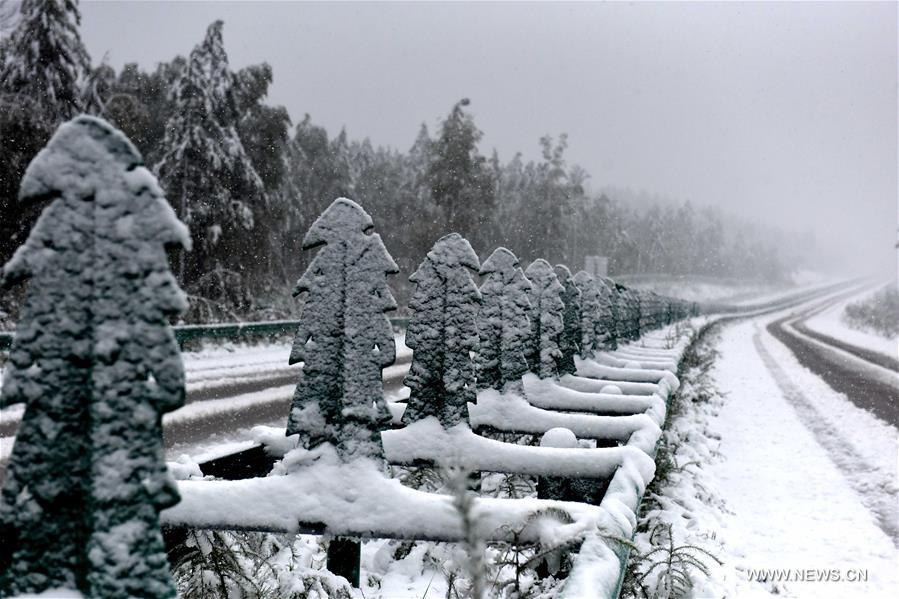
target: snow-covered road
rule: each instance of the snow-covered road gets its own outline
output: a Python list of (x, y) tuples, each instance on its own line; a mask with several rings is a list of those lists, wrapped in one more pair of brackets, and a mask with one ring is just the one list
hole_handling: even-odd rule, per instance
[[(668, 493), (686, 541), (717, 545), (716, 555), (724, 562), (705, 590), (715, 596), (742, 597), (881, 597), (899, 597), (899, 521), (899, 496), (897, 492), (897, 429), (860, 408), (800, 364), (789, 350), (769, 333), (765, 325), (787, 315), (788, 311), (724, 325), (716, 348), (720, 353), (711, 374), (722, 396), (715, 404), (696, 410), (694, 423), (681, 423), (700, 447), (690, 449), (690, 458), (707, 457), (697, 476), (683, 477)], [(708, 493), (716, 499), (695, 502), (696, 492)], [(847, 581), (864, 577), (867, 581)]]

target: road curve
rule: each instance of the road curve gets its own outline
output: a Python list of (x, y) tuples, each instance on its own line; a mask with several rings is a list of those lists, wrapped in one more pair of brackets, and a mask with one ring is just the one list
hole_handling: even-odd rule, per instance
[[(832, 389), (844, 394), (857, 406), (870, 411), (893, 426), (899, 427), (899, 379), (897, 367), (889, 358), (876, 355), (872, 356), (870, 351), (831, 338), (811, 330), (804, 326), (803, 322), (821, 307), (816, 307), (775, 320), (767, 325), (768, 332), (791, 350), (799, 362), (826, 382)], [(837, 297), (831, 299), (828, 305), (843, 298)], [(847, 357), (844, 352), (852, 355)]]

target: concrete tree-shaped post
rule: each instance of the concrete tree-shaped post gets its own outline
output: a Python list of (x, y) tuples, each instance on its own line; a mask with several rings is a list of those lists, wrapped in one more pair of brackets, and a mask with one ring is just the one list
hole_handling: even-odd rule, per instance
[(613, 313), (615, 315), (617, 343), (627, 341), (630, 337), (629, 310), (624, 291), (624, 287), (615, 283), (612, 279), (606, 278), (604, 280), (611, 293)]
[(480, 274), (485, 278), (480, 288), (482, 300), (481, 309), (478, 315), (478, 327), (480, 350), (477, 356), (477, 385), (481, 390), (490, 388), (501, 390), (510, 385), (520, 385), (520, 379), (529, 370), (525, 354), (531, 330), (529, 317), (530, 305), (528, 297), (531, 285), (519, 266), (518, 258), (508, 249), (500, 247), (495, 250), (481, 266)]
[(477, 320), (481, 297), (471, 274), (480, 268), (478, 259), (467, 240), (455, 232), (436, 241), (425, 259), (409, 279), (417, 286), (409, 303), (413, 313), (406, 331), (405, 343), (414, 350), (412, 364), (404, 382), (411, 390), (403, 422), (410, 423), (432, 416), (436, 417), (445, 429), (467, 420), (467, 403), (476, 401), (475, 370), (471, 355), (479, 346)]
[(601, 292), (593, 276), (582, 270), (575, 274), (574, 281), (581, 293), (581, 321), (580, 356), (585, 359), (592, 358), (601, 345), (598, 333), (602, 307), (602, 299)]
[[(383, 396), (382, 369), (395, 362), (395, 340), (386, 312), (397, 309), (385, 277), (399, 271), (378, 234), (371, 233), (373, 220), (357, 203), (340, 197), (312, 224), (303, 241), (303, 250), (320, 249), (294, 289), (294, 295), (306, 294), (299, 326), (289, 360), (291, 364), (303, 361), (303, 377), (295, 391), (286, 428), (287, 435), (297, 434), (303, 447), (311, 449), (323, 443), (331, 443), (344, 462), (359, 458), (384, 462), (380, 431), (390, 425), (391, 416)], [(329, 569), (358, 587), (360, 546), (357, 540), (334, 539), (328, 547)]]
[(563, 328), (559, 338), (559, 347), (561, 355), (558, 361), (558, 370), (560, 375), (569, 374), (575, 374), (576, 370), (574, 356), (579, 354), (581, 337), (581, 294), (569, 269), (564, 265), (560, 264), (555, 266), (555, 272), (564, 289), (562, 299), (564, 304), (563, 319)]
[(600, 308), (598, 312), (597, 331), (598, 347), (609, 350), (617, 350), (618, 330), (617, 305), (617, 292), (614, 283), (609, 279), (600, 276), (595, 282), (600, 292)]
[(643, 323), (642, 304), (639, 292), (635, 289), (628, 289), (627, 294), (629, 295), (632, 314), (632, 336), (633, 340), (639, 339), (643, 332), (642, 321)]
[(563, 321), (564, 303), (562, 297), (564, 289), (549, 263), (541, 258), (531, 263), (525, 271), (525, 276), (531, 281), (532, 287), (529, 295), (531, 331), (526, 354), (530, 370), (541, 378), (555, 377), (558, 373), (557, 364), (562, 355), (559, 346), (559, 338), (563, 330)]
[(23, 402), (26, 406), (6, 472), (0, 512), (0, 596), (72, 589), (91, 597), (173, 597), (177, 594), (171, 577), (159, 523), (159, 511), (178, 502), (177, 490), (165, 467), (161, 415), (184, 404), (184, 376), (180, 352), (167, 320), (186, 308), (186, 300), (169, 271), (165, 246), (189, 246), (188, 230), (176, 218), (152, 174), (142, 166), (142, 157), (126, 137), (103, 120), (82, 116), (62, 125), (27, 169), (20, 188), (20, 202), (49, 201), (30, 234), (3, 271), (3, 282), (30, 281), (4, 379), (0, 407)]

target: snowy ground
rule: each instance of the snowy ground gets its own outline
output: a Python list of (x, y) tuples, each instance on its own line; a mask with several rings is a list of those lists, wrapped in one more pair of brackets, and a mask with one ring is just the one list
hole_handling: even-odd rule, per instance
[[(783, 312), (725, 326), (716, 347), (720, 354), (712, 370), (712, 380), (721, 393), (708, 402), (691, 405), (666, 435), (679, 445), (675, 459), (684, 468), (661, 493), (662, 512), (655, 514), (656, 520), (673, 524), (677, 543), (694, 543), (713, 552), (723, 562), (697, 590), (698, 597), (886, 597), (899, 596), (899, 535), (897, 483), (897, 430), (838, 394), (798, 363), (790, 351), (765, 331), (765, 324), (787, 314)], [(752, 579), (766, 576), (766, 583)]]
[(657, 293), (695, 302), (712, 302), (719, 304), (746, 305), (777, 300), (807, 289), (813, 289), (827, 282), (822, 276), (804, 272), (793, 284), (767, 285), (755, 282), (749, 283), (727, 279), (717, 280), (710, 277), (640, 276), (631, 278), (625, 276), (622, 282), (629, 286), (653, 291)]
[(899, 338), (890, 339), (871, 332), (861, 331), (851, 327), (844, 321), (843, 316), (847, 304), (863, 301), (876, 293), (883, 288), (882, 283), (866, 288), (858, 294), (836, 303), (808, 319), (805, 324), (809, 329), (861, 348), (872, 350), (895, 359), (899, 353)]
[(674, 277), (662, 277), (655, 279), (641, 277), (631, 280), (626, 277), (622, 282), (627, 286), (644, 290), (648, 290), (689, 301), (704, 302), (712, 301), (729, 303), (733, 300), (748, 300), (765, 295), (780, 292), (781, 288), (773, 286), (765, 286), (754, 283), (746, 283), (731, 281), (716, 281), (710, 278)]

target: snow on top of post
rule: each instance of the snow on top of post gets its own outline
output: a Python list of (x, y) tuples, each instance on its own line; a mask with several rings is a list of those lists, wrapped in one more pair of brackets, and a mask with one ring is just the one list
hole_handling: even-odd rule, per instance
[(177, 491), (165, 468), (161, 414), (178, 408), (184, 401), (184, 375), (180, 352), (168, 321), (186, 308), (186, 299), (169, 271), (165, 245), (190, 245), (187, 230), (176, 218), (152, 175), (143, 167), (140, 154), (123, 134), (101, 119), (82, 116), (62, 125), (27, 169), (21, 185), (21, 201), (50, 200), (26, 240), (3, 270), (4, 282), (31, 279), (4, 378), (0, 406), (27, 403), (6, 472), (0, 516), (9, 563), (6, 577), (0, 579), (0, 595), (40, 591), (55, 587), (76, 588), (89, 596), (174, 597), (157, 512), (178, 502)]
[(551, 266), (546, 260), (536, 259), (526, 269), (525, 274), (531, 282), (530, 305), (531, 334), (526, 354), (531, 371), (543, 378), (558, 375), (557, 362), (562, 356), (559, 347), (559, 337), (563, 329), (563, 319), (564, 303), (562, 297), (564, 289)]
[(359, 204), (347, 198), (338, 198), (316, 219), (304, 237), (303, 246), (304, 250), (312, 249), (322, 244), (344, 240), (348, 234), (360, 234), (368, 232), (374, 226), (371, 217)]
[(427, 255), (428, 260), (443, 271), (461, 266), (471, 269), (477, 272), (481, 267), (477, 256), (468, 241), (458, 233), (451, 233), (440, 238), (434, 245)]
[(481, 296), (471, 274), (479, 268), (478, 258), (467, 240), (455, 232), (438, 240), (410, 279), (417, 286), (410, 302), (412, 313), (404, 342), (414, 350), (412, 363), (404, 383), (412, 390), (403, 419), (407, 424), (433, 415), (447, 428), (467, 419), (467, 402), (475, 400), (475, 371), (471, 356), (479, 347), (477, 320)]

